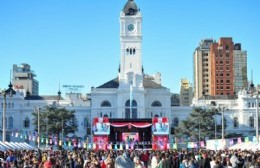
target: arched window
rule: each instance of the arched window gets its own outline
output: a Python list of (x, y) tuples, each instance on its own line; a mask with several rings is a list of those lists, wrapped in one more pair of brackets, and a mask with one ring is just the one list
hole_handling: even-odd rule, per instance
[(233, 120), (233, 124), (234, 128), (237, 128), (239, 124), (238, 119), (238, 117), (234, 117)]
[(101, 103), (101, 107), (111, 107), (111, 103), (108, 101), (104, 101)]
[(176, 127), (177, 127), (179, 123), (179, 120), (176, 116), (173, 120), (173, 126)]
[[(125, 118), (137, 118), (137, 102), (134, 100), (133, 99), (131, 105), (130, 104), (130, 100), (127, 100), (125, 104)], [(131, 106), (131, 108), (129, 107)]]
[(254, 127), (254, 117), (252, 116), (250, 117), (249, 118), (249, 125), (250, 127)]
[(8, 127), (9, 129), (13, 129), (13, 117), (11, 115), (8, 119)]
[(156, 118), (157, 117), (158, 119), (159, 115), (157, 114), (153, 116)]
[(133, 49), (133, 55), (135, 55), (136, 49)]
[(85, 117), (84, 119), (84, 123), (83, 124), (85, 128), (91, 127), (90, 126), (90, 124), (89, 117)]
[(154, 107), (161, 107), (163, 105), (158, 101), (154, 101), (151, 106)]
[(24, 126), (25, 128), (29, 128), (30, 126), (30, 121), (28, 117), (26, 117), (24, 121)]
[(103, 115), (104, 118), (108, 118), (108, 115), (106, 114)]

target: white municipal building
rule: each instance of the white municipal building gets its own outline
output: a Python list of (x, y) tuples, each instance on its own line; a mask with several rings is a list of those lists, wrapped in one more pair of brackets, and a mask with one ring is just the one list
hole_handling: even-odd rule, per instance
[[(10, 135), (13, 130), (22, 130), (25, 132), (33, 132), (35, 128), (33, 124), (33, 117), (31, 113), (38, 107), (43, 108), (48, 105), (55, 105), (63, 107), (69, 110), (75, 110), (78, 126), (78, 130), (76, 136), (84, 138), (89, 137), (91, 140), (91, 127), (92, 119), (96, 117), (104, 117), (126, 119), (138, 119), (151, 118), (155, 116), (164, 117), (168, 117), (172, 127), (176, 126), (189, 115), (194, 106), (204, 106), (210, 107), (213, 100), (216, 106), (226, 107), (224, 114), (228, 125), (225, 132), (243, 133), (245, 135), (255, 135), (255, 120), (257, 106), (256, 103), (256, 96), (248, 94), (247, 91), (240, 91), (237, 99), (230, 99), (216, 98), (212, 99), (200, 100), (195, 101), (193, 106), (171, 106), (171, 93), (169, 89), (161, 85), (161, 78), (159, 74), (153, 76), (144, 74), (142, 60), (142, 15), (134, 0), (128, 0), (120, 14), (120, 67), (118, 73), (107, 82), (95, 88), (92, 88), (91, 93), (84, 99), (81, 97), (85, 97), (79, 93), (69, 93), (63, 98), (58, 101), (58, 95), (52, 96), (35, 96), (25, 99), (24, 91), (17, 89), (15, 94), (11, 97), (7, 96), (7, 105), (6, 116), (8, 135), (6, 140), (16, 140), (18, 139)], [(174, 136), (169, 132), (171, 139)], [(1, 102), (3, 102), (3, 97), (1, 96)], [(1, 115), (4, 109), (1, 108)], [(10, 90), (13, 88), (10, 84)]]

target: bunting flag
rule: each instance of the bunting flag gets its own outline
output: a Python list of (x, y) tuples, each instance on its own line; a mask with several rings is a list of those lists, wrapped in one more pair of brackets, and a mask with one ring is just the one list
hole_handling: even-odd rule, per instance
[(46, 144), (48, 144), (49, 140), (48, 142), (48, 138), (46, 138), (46, 142), (45, 140)]
[(256, 136), (253, 136), (253, 142), (256, 142)]
[(131, 143), (131, 149), (134, 150), (134, 145), (135, 144)]
[(120, 150), (123, 150), (123, 144), (120, 144)]
[(57, 140), (55, 139), (54, 143), (57, 147), (58, 143)]
[(230, 139), (229, 141), (229, 145), (231, 145), (231, 147), (234, 143), (233, 139)]
[(114, 149), (117, 150), (117, 144), (115, 144)]
[(75, 141), (73, 143), (74, 148), (75, 147), (77, 146), (77, 145)]
[(17, 131), (15, 134), (16, 139), (19, 135), (19, 133)]
[(201, 141), (200, 143), (200, 147), (204, 148), (205, 146), (205, 145), (204, 141)]
[(249, 142), (249, 137), (245, 137), (245, 142)]
[(83, 147), (81, 146), (81, 142), (78, 142), (78, 148), (79, 148)]
[(167, 143), (167, 149), (170, 149), (170, 145), (171, 144)]
[(49, 143), (52, 144), (52, 139), (51, 140), (50, 138)]
[(41, 143), (44, 143), (44, 138), (41, 138)]
[(127, 144), (125, 144), (126, 151), (127, 150), (129, 149), (129, 145)]
[(84, 141), (83, 146), (83, 148), (86, 149), (87, 147), (86, 143)]
[(238, 143), (242, 143), (241, 137), (238, 138)]
[(32, 139), (32, 141), (35, 141), (35, 136), (33, 136)]
[(93, 148), (95, 151), (96, 147), (96, 144), (94, 142), (93, 144)]
[(92, 146), (90, 142), (88, 145), (88, 149), (92, 149)]
[(62, 146), (62, 142), (63, 141), (59, 140), (59, 146)]
[(177, 143), (174, 143), (173, 145), (173, 149), (177, 149)]

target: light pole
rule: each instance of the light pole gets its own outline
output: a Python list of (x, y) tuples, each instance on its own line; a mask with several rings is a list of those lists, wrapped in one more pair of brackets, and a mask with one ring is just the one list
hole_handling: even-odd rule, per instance
[(256, 97), (256, 142), (259, 142), (259, 131), (258, 133), (259, 129), (259, 126), (258, 123), (259, 125), (258, 121), (259, 123), (258, 118), (259, 120), (258, 112), (259, 102), (258, 97), (259, 99), (258, 95), (259, 97), (259, 92), (257, 92)]
[(224, 139), (224, 112), (225, 108), (223, 106), (222, 113), (222, 143)]
[(38, 150), (40, 147), (40, 109), (38, 106), (37, 110), (38, 114), (38, 135), (37, 139), (38, 143)]
[(5, 121), (6, 115), (6, 94), (5, 90), (2, 92), (3, 96), (3, 114), (2, 118), (3, 116), (2, 122), (3, 120), (2, 125), (3, 123), (2, 128), (2, 142), (5, 142), (6, 140), (6, 119)]

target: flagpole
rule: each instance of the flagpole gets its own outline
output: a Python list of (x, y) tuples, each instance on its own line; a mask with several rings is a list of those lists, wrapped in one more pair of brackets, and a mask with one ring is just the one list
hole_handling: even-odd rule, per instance
[(39, 105), (37, 109), (38, 113), (38, 139), (37, 137), (38, 145), (38, 150), (40, 147), (40, 110)]
[(132, 81), (130, 81), (130, 117), (131, 119), (132, 111), (132, 98), (133, 100), (132, 94), (133, 90), (132, 85)]

